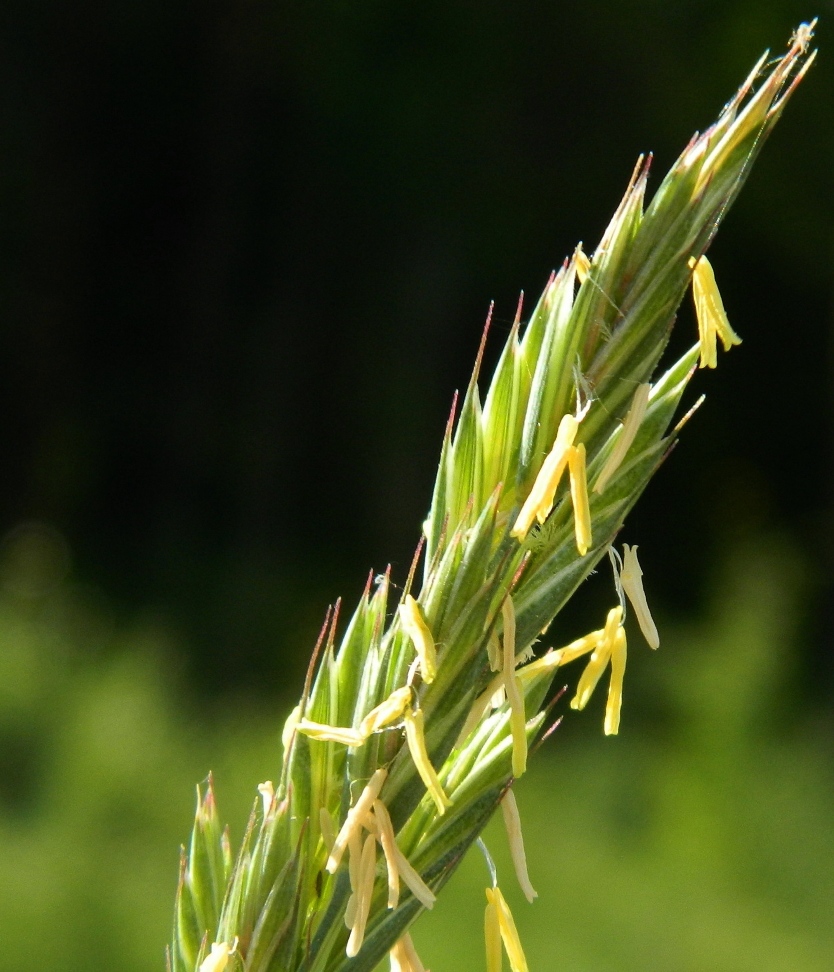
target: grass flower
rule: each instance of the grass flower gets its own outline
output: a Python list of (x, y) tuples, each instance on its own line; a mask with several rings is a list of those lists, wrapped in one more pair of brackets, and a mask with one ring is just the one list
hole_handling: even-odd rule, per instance
[[(684, 422), (675, 415), (699, 362), (714, 367), (716, 340), (736, 344), (704, 253), (810, 61), (813, 24), (799, 26), (784, 56), (772, 63), (764, 56), (712, 126), (693, 138), (647, 202), (650, 159), (641, 157), (598, 246), (586, 255), (580, 246), (551, 278), (523, 324), (521, 302), (482, 401), (480, 373), (489, 320), (465, 394), (453, 406), (443, 439), (431, 504), (411, 570), (398, 599), (389, 572), (369, 581), (351, 618), (341, 626), (339, 607), (327, 613), (298, 704), (284, 726), (280, 779), (261, 786), (236, 858), (218, 818), (211, 779), (200, 793), (190, 845), (182, 855), (169, 960), (170, 972), (223, 972), (230, 961), (244, 972), (370, 972), (388, 955), (393, 972), (422, 970), (407, 929), (428, 908), (499, 805), (504, 815), (516, 873), (527, 898), (533, 898), (512, 784), (552, 722), (554, 677), (566, 664), (588, 656), (570, 706), (582, 710), (610, 663), (604, 732), (619, 731), (627, 647), (623, 624), (626, 596), (651, 647), (659, 641), (646, 601), (635, 547), (626, 545), (622, 569), (615, 571), (621, 603), (609, 611), (603, 627), (575, 640), (559, 631), (561, 609), (609, 551), (635, 503), (674, 444)], [(503, 945), (513, 972), (528, 970), (515, 925), (491, 864), (485, 923), (487, 972), (499, 972)], [(676, 360), (661, 362), (676, 313), (692, 284), (701, 340)], [(564, 647), (538, 649), (544, 633), (556, 632)]]

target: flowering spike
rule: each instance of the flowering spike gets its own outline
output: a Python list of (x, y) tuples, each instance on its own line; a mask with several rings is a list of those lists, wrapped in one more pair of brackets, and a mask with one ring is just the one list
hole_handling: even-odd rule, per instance
[(637, 557), (637, 546), (623, 545), (624, 559), (623, 568), (620, 574), (620, 582), (624, 591), (632, 605), (641, 630), (647, 642), (652, 649), (657, 649), (659, 645), (659, 635), (647, 603), (646, 597), (642, 582), (642, 572)]
[(555, 493), (568, 462), (568, 451), (572, 445), (580, 423), (573, 415), (567, 414), (562, 417), (553, 445), (534, 482), (533, 486), (518, 515), (510, 534), (523, 541), (536, 518), (542, 524), (553, 508)]
[(407, 593), (399, 610), (402, 626), (405, 633), (412, 641), (418, 656), (423, 679), (427, 684), (433, 681), (436, 673), (437, 661), (436, 650), (433, 637), (418, 603), (411, 595)]
[(604, 731), (606, 735), (614, 735), (618, 733), (622, 700), (622, 691), (627, 652), (626, 636), (624, 628), (620, 624), (615, 634), (611, 654), (611, 672), (604, 724)]
[(692, 290), (698, 324), (701, 353), (699, 367), (715, 368), (717, 364), (716, 338), (720, 338), (725, 351), (729, 351), (730, 346), (741, 344), (741, 338), (733, 331), (726, 314), (711, 265), (704, 255), (697, 260), (693, 257), (689, 259), (689, 266), (693, 269)]
[(444, 815), (446, 808), (453, 804), (444, 791), (426, 750), (423, 723), (424, 716), (422, 710), (415, 711), (408, 709), (405, 713), (405, 722), (406, 736), (410, 752), (416, 768), (436, 806), (439, 815)]

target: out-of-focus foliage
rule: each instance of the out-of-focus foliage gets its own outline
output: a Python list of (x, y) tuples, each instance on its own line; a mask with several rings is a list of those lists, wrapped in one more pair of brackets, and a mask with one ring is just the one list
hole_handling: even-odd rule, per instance
[[(768, 541), (736, 552), (724, 569), (705, 622), (675, 631), (663, 626), (660, 654), (633, 652), (626, 718), (618, 739), (604, 739), (593, 720), (567, 720), (517, 788), (534, 883), (541, 897), (529, 907), (515, 890), (499, 824), (488, 835), (533, 968), (596, 972), (796, 972), (828, 972), (834, 943), (829, 904), (834, 897), (834, 786), (830, 756), (830, 729), (791, 715), (783, 700), (793, 680), (793, 630), (802, 608), (802, 566), (782, 543)], [(163, 630), (146, 621), (128, 631), (112, 630), (104, 605), (67, 576), (68, 554), (59, 535), (29, 526), (5, 541), (0, 572), (0, 915), (2, 972), (25, 968), (48, 972), (161, 970), (176, 874), (176, 845), (189, 831), (193, 807), (182, 796), (213, 768), (222, 811), (240, 834), (251, 800), (251, 780), (269, 778), (278, 766), (281, 712), (258, 710), (240, 698), (194, 708), (170, 668), (171, 647)], [(418, 922), (415, 937), (426, 961), (434, 970), (483, 968), (481, 925), (487, 876), (481, 859), (471, 855), (432, 914)]]

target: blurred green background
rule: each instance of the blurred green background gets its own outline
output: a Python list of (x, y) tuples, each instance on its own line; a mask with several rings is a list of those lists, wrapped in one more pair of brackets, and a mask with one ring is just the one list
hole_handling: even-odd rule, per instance
[[(499, 829), (490, 840), (533, 967), (576, 972), (773, 972), (831, 970), (834, 951), (834, 705), (831, 334), (834, 186), (834, 85), (828, 39), (832, 5), (770, 0), (592, 2), (189, 0), (5, 0), (0, 11), (0, 439), (0, 865), (0, 970), (161, 970), (176, 878), (177, 848), (189, 830), (195, 783), (214, 770), (222, 813), (239, 837), (258, 781), (277, 775), (280, 725), (295, 698), (325, 605), (341, 594), (352, 605), (368, 571), (391, 562), (401, 582), (424, 516), (451, 391), (466, 382), (489, 299), (499, 335), (509, 328), (520, 288), (533, 299), (578, 238), (592, 248), (619, 199), (638, 152), (655, 151), (655, 184), (696, 128), (705, 128), (766, 46), (780, 51), (796, 24), (819, 14), (822, 55), (770, 140), (710, 253), (730, 316), (745, 343), (694, 384), (708, 399), (628, 523), (622, 539), (639, 544), (649, 598), (661, 622), (661, 652), (632, 651), (621, 737), (603, 739), (600, 709), (566, 719), (517, 788), (539, 900), (529, 907), (514, 888)], [(483, 863), (468, 860), (414, 937), (434, 970), (482, 968)], [(552, 637), (573, 637), (611, 596), (605, 576), (589, 582)], [(689, 305), (680, 312), (678, 345), (695, 336)]]

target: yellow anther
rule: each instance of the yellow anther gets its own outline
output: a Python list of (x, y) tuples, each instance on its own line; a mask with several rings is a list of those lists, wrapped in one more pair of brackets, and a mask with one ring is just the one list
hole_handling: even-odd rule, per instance
[(584, 443), (568, 450), (571, 495), (574, 512), (575, 536), (577, 548), (580, 555), (584, 557), (592, 543), (591, 521), (587, 487), (586, 470), (586, 455)]
[(405, 721), (406, 737), (411, 755), (418, 772), (436, 806), (439, 815), (443, 815), (452, 802), (445, 793), (435, 770), (431, 763), (426, 749), (423, 724), (424, 718), (422, 710), (414, 711), (408, 708), (405, 713)]
[(395, 855), (398, 872), (401, 879), (425, 908), (431, 910), (437, 898), (395, 843)]
[(576, 274), (580, 284), (584, 283), (590, 272), (591, 266), (591, 262), (582, 248), (582, 244), (579, 243), (574, 253), (574, 259)]
[(576, 694), (570, 704), (572, 708), (580, 710), (586, 706), (596, 685), (603, 673), (610, 659), (616, 633), (622, 621), (622, 608), (619, 606), (609, 611), (602, 636), (592, 654), (578, 684)]
[(412, 641), (419, 659), (420, 668), (423, 679), (426, 683), (431, 683), (436, 675), (437, 661), (436, 649), (433, 637), (418, 602), (408, 593), (399, 609), (401, 622), (404, 632)]
[(611, 655), (611, 672), (604, 724), (604, 731), (606, 735), (614, 735), (618, 733), (622, 700), (623, 681), (626, 662), (627, 648), (625, 631), (623, 627), (619, 626), (615, 635)]
[(526, 718), (523, 695), (520, 690), (520, 683), (515, 674), (515, 613), (512, 598), (508, 595), (502, 605), (503, 631), (503, 682), (510, 708), (510, 723), (513, 743), (512, 752), (512, 769), (514, 777), (519, 778), (526, 770), (527, 754)]
[(350, 839), (354, 832), (358, 832), (363, 818), (368, 812), (379, 795), (381, 789), (387, 777), (387, 770), (382, 767), (377, 769), (360, 795), (355, 805), (348, 811), (345, 821), (336, 837), (326, 865), (328, 872), (335, 873)]
[(413, 944), (410, 934), (405, 933), (395, 944), (389, 953), (390, 965), (390, 972), (426, 972)]
[(530, 904), (538, 896), (530, 881), (528, 872), (520, 819), (517, 804), (512, 790), (508, 788), (501, 802), (502, 815), (507, 833), (512, 860), (518, 882), (525, 896)]
[(637, 546), (624, 545), (623, 567), (620, 573), (620, 581), (623, 589), (632, 605), (641, 630), (645, 639), (651, 648), (655, 649), (659, 647), (659, 637), (657, 629), (648, 606), (642, 580), (642, 572), (637, 557)]
[(535, 480), (532, 488), (520, 511), (510, 534), (520, 540), (525, 538), (535, 519), (542, 524), (553, 508), (555, 493), (568, 462), (568, 450), (572, 447), (579, 425), (578, 420), (572, 415), (566, 413), (561, 420), (554, 443)]
[(400, 720), (411, 701), (412, 693), (409, 685), (396, 690), (384, 701), (369, 712), (360, 723), (359, 732), (366, 738), (375, 732)]
[(227, 966), (230, 957), (236, 950), (238, 942), (237, 936), (232, 944), (225, 942), (217, 942), (212, 944), (210, 954), (204, 959), (199, 968), (199, 972), (224, 972)]
[(356, 911), (351, 932), (346, 948), (346, 955), (351, 958), (358, 954), (364, 940), (364, 936), (372, 898), (375, 874), (376, 840), (370, 833), (365, 840), (362, 850), (358, 887), (356, 891)]
[(506, 952), (508, 957), (512, 972), (528, 972), (528, 968), (517, 930), (510, 910), (499, 888), (497, 886), (486, 890), (487, 901), (495, 906), (500, 934)]
[(395, 908), (399, 901), (399, 870), (397, 861), (395, 836), (392, 823), (385, 804), (378, 799), (374, 804), (374, 814), (377, 822), (379, 839), (386, 862), (388, 881), (388, 908)]
[(485, 911), (484, 924), (486, 959), (486, 972), (501, 972), (502, 966), (501, 936), (497, 906), (491, 893), (492, 889), (486, 889), (487, 903)]
[(272, 805), (274, 798), (274, 787), (272, 781), (266, 781), (256, 787), (261, 796), (263, 807), (263, 817), (266, 818)]
[(334, 742), (352, 747), (358, 747), (366, 741), (366, 736), (356, 729), (331, 726), (314, 722), (303, 718), (297, 724), (297, 730), (310, 738), (320, 741)]
[(715, 368), (717, 364), (716, 338), (720, 338), (726, 352), (731, 346), (741, 344), (741, 339), (733, 330), (728, 320), (716, 282), (713, 270), (705, 255), (696, 260), (693, 256), (689, 261), (689, 266), (693, 269), (692, 290), (699, 332), (700, 352), (699, 368)]
[(647, 410), (651, 386), (648, 382), (638, 386), (633, 396), (630, 408), (623, 423), (611, 452), (602, 469), (597, 476), (593, 491), (601, 494), (608, 482), (622, 463), (639, 430)]

